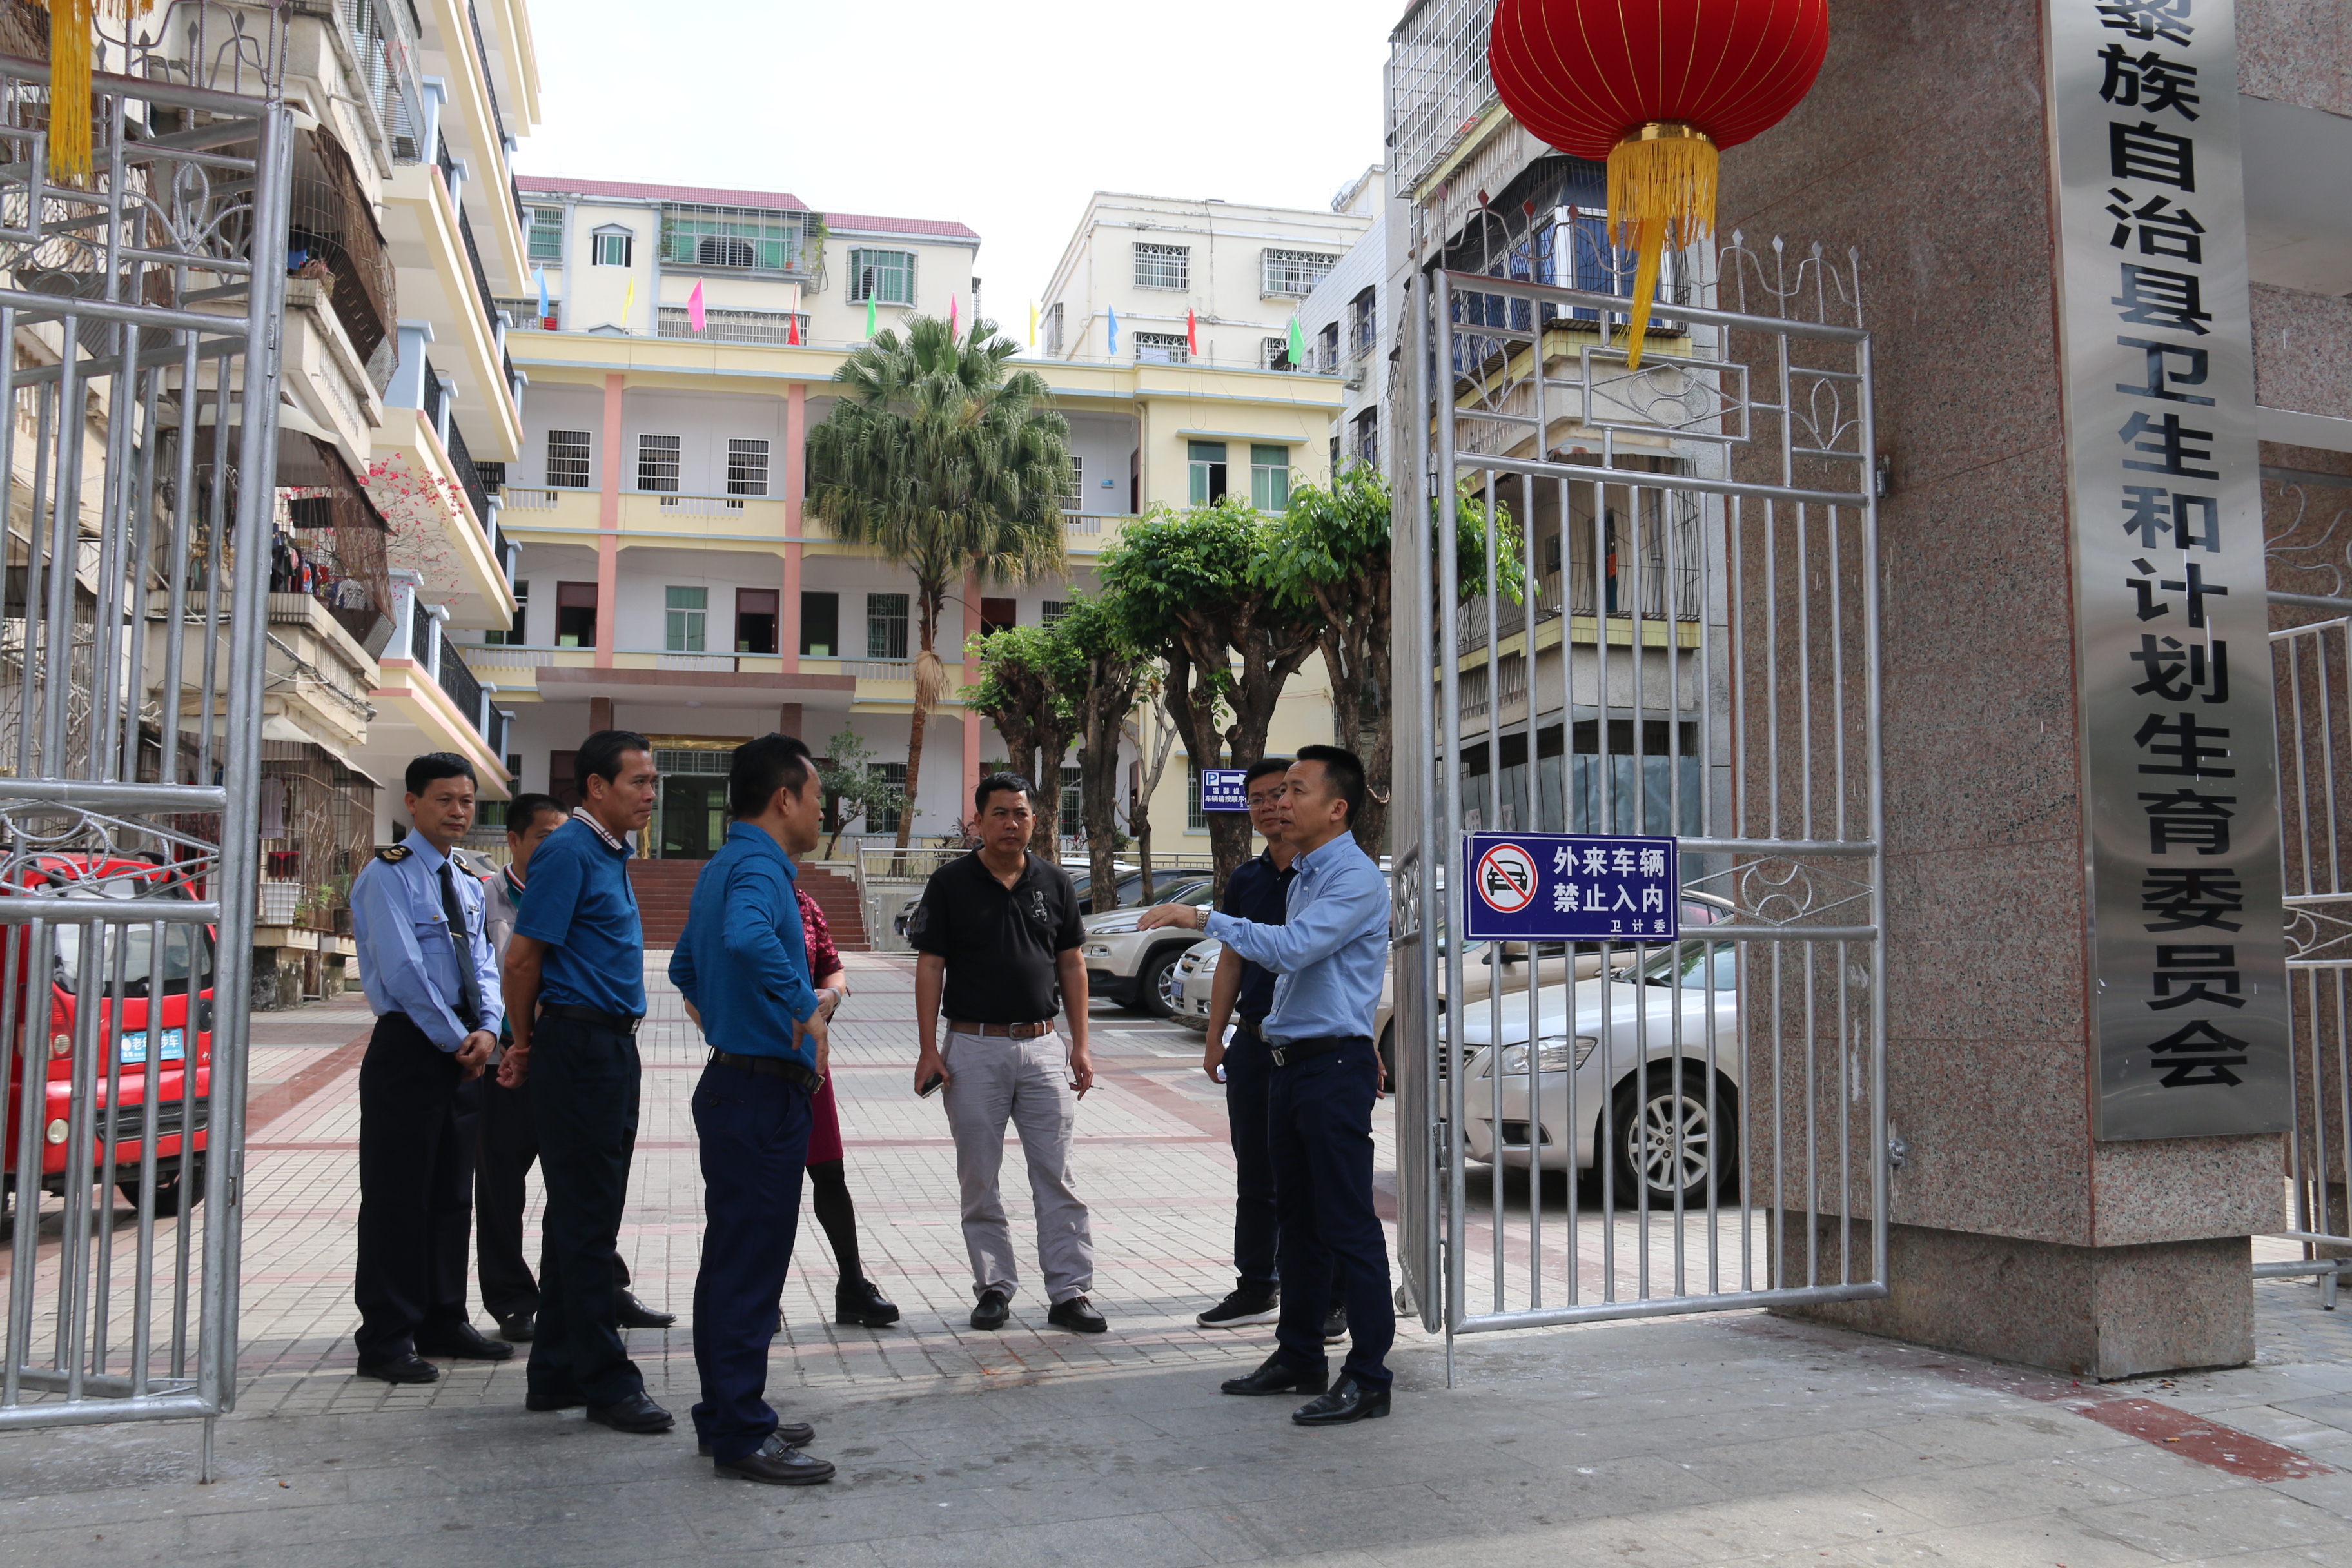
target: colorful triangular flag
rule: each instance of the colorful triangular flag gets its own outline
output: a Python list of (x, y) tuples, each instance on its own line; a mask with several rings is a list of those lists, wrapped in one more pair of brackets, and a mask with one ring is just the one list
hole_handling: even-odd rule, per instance
[(788, 329), (787, 344), (793, 346), (801, 346), (803, 342), (799, 326), (799, 317), (797, 313), (788, 315)]
[(868, 308), (866, 312), (866, 336), (869, 341), (877, 335), (877, 311), (875, 300), (870, 296), (867, 301)]
[(633, 331), (635, 279), (633, 274), (628, 279), (625, 294), (622, 326), (625, 331)]
[(1195, 311), (1188, 308), (1187, 316), (1187, 332), (1188, 353), (1191, 357), (1198, 358), (1201, 353)]
[(1299, 320), (1295, 314), (1288, 323), (1288, 355), (1294, 369), (1305, 369), (1307, 363), (1307, 348), (1305, 335)]
[(1108, 312), (1109, 354), (1115, 358), (1118, 353), (1118, 325), (1115, 307), (1109, 307)]
[(536, 270), (536, 283), (538, 294), (539, 314), (543, 321), (552, 314), (543, 266)]
[(1036, 343), (1039, 311), (1035, 302), (1032, 301), (1029, 306), (1028, 314), (1028, 346), (1034, 348)]
[(959, 313), (959, 301), (957, 297), (951, 294), (948, 317), (948, 322), (950, 338), (954, 337), (958, 330)]
[(705, 331), (707, 320), (704, 303), (704, 281), (698, 279), (688, 300), (688, 313), (690, 329), (698, 334)]

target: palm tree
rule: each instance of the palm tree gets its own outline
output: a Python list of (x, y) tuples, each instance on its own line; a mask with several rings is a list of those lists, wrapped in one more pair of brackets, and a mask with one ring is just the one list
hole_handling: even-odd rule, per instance
[(935, 649), (939, 621), (950, 592), (969, 573), (1007, 585), (1063, 566), (1065, 496), (1073, 482), (1066, 420), (1046, 405), (1048, 387), (1036, 373), (1006, 368), (1017, 346), (982, 319), (961, 338), (940, 319), (917, 316), (899, 332), (885, 329), (836, 368), (841, 400), (809, 437), (808, 507), (838, 538), (870, 547), (914, 577), (919, 649), (914, 668), (915, 696), (898, 847), (909, 844), (927, 722), (945, 687), (946, 670)]

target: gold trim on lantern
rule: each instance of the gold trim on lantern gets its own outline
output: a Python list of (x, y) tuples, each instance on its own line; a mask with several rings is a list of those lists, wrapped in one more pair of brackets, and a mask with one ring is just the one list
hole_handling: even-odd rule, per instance
[(1608, 162), (1608, 202), (1613, 243), (1636, 249), (1637, 264), (1626, 342), (1630, 368), (1638, 368), (1666, 244), (1685, 247), (1713, 235), (1720, 155), (1712, 140), (1698, 127), (1678, 121), (1649, 121), (1625, 134), (1612, 151)]

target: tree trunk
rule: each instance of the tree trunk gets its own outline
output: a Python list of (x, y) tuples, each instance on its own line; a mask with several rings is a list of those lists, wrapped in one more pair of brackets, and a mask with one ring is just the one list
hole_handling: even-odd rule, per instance
[(1058, 840), (1060, 793), (1060, 772), (1067, 754), (1068, 738), (1059, 726), (1039, 725), (1035, 772), (1028, 775), (1037, 788), (1033, 802), (1035, 818), (1030, 847), (1033, 852), (1053, 863), (1059, 864)]
[[(903, 805), (896, 842), (896, 848), (903, 852), (909, 845), (916, 815), (925, 732), (932, 705), (936, 702), (944, 672), (935, 649), (940, 608), (944, 591), (919, 584), (919, 654), (914, 666), (914, 700)], [(904, 857), (896, 857), (893, 865), (893, 875), (904, 875)]]
[(1091, 663), (1089, 687), (1079, 703), (1080, 728), (1081, 814), (1088, 842), (1094, 904), (1097, 912), (1118, 906), (1113, 843), (1118, 773), (1118, 746), (1128, 715), (1134, 710), (1139, 671), (1133, 663), (1122, 663), (1108, 670), (1100, 658)]
[(1376, 859), (1383, 851), (1393, 771), (1393, 697), (1391, 685), (1391, 577), (1386, 565), (1378, 565), (1343, 591), (1317, 592), (1325, 618), (1318, 638), (1332, 684), (1335, 744), (1358, 752), (1365, 765), (1369, 797), (1364, 810), (1350, 826), (1360, 847)]

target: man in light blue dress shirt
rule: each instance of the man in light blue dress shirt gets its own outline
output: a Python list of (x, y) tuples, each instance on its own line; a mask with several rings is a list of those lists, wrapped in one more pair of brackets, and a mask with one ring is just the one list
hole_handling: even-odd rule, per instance
[[(1287, 772), (1284, 834), (1296, 851), (1284, 924), (1264, 924), (1182, 906), (1161, 906), (1142, 916), (1143, 930), (1181, 924), (1201, 930), (1278, 976), (1263, 1033), (1275, 1070), (1268, 1100), (1268, 1141), (1275, 1171), (1282, 1297), (1276, 1351), (1256, 1372), (1222, 1385), (1232, 1394), (1318, 1394), (1292, 1416), (1302, 1426), (1337, 1426), (1390, 1414), (1391, 1377), (1384, 1363), (1395, 1331), (1386, 1242), (1373, 1203), (1371, 1110), (1379, 1095), (1381, 1070), (1371, 1034), (1387, 961), (1391, 900), (1385, 879), (1352, 837), (1351, 826), (1368, 793), (1361, 762), (1340, 747), (1307, 746)], [(1338, 1383), (1329, 1384), (1322, 1327), (1335, 1264), (1348, 1314), (1350, 1347)]]
[(499, 1036), (503, 1010), (497, 962), (485, 925), (485, 893), (479, 879), (452, 863), (450, 851), (474, 823), (476, 774), (466, 758), (431, 752), (411, 761), (404, 782), (415, 831), (361, 868), (349, 894), (363, 989), (377, 1021), (360, 1070), (360, 1202), (354, 1292), (362, 1321), (355, 1338), (360, 1374), (393, 1383), (430, 1383), (440, 1375), (427, 1356), (497, 1361), (512, 1356), (512, 1346), (481, 1336), (466, 1315), (478, 1081)]

